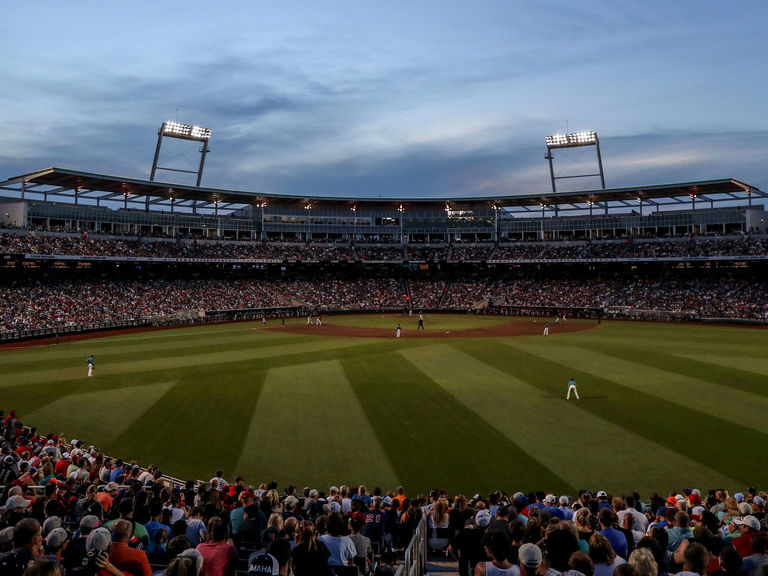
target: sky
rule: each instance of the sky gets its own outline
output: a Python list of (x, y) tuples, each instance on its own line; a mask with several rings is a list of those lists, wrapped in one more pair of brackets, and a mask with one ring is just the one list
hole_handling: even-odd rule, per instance
[[(733, 177), (768, 191), (768, 49), (765, 37), (768, 1), (629, 1), (515, 0), (376, 2), (366, 0), (272, 1), (250, 0), (199, 1), (67, 2), (39, 1), (4, 4), (0, 36), (0, 180), (52, 166), (148, 180), (159, 128), (168, 119), (213, 129), (202, 182), (203, 186), (268, 193), (370, 197), (477, 196), (542, 193), (552, 190), (544, 137), (561, 132), (598, 131), (607, 187), (637, 186)], [(594, 147), (555, 151), (554, 167), (558, 177), (597, 172)], [(165, 138), (159, 165), (196, 171), (199, 160), (198, 144)], [(558, 192), (600, 188), (599, 178), (558, 179)], [(159, 171), (156, 180), (194, 185), (195, 175)]]

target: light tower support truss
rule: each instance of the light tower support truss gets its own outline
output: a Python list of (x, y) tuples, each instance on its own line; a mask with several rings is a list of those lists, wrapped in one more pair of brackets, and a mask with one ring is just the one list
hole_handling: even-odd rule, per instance
[[(600, 177), (602, 190), (606, 188), (600, 149), (599, 140), (596, 131), (584, 131), (570, 134), (558, 134), (546, 137), (547, 153), (545, 157), (549, 163), (552, 189), (553, 193), (557, 193), (556, 186), (556, 181), (560, 179), (592, 177)], [(555, 176), (553, 162), (554, 158), (553, 149), (583, 147), (585, 146), (595, 146), (597, 155), (598, 169), (598, 173), (579, 174), (560, 176)]]
[[(201, 127), (194, 125), (182, 124), (178, 122), (171, 121), (163, 123), (158, 131), (158, 138), (150, 176), (150, 181), (154, 181), (157, 170), (162, 170), (174, 172), (197, 174), (196, 186), (199, 187), (201, 183), (206, 154), (210, 151), (208, 145), (211, 135), (211, 129)], [(161, 149), (162, 143), (164, 137), (200, 142), (202, 143), (200, 164), (197, 170), (185, 170), (176, 168), (164, 167), (159, 166), (158, 162)]]

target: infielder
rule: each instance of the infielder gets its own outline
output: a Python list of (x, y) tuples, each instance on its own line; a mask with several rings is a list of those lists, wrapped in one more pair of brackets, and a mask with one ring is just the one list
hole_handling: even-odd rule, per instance
[(88, 366), (88, 375), (90, 378), (93, 374), (94, 368), (95, 368), (95, 364), (93, 355), (92, 355), (88, 357), (86, 361)]
[(568, 388), (567, 395), (566, 399), (569, 400), (572, 391), (575, 395), (576, 399), (579, 400), (579, 396), (576, 383), (574, 379), (572, 378), (571, 378), (568, 383)]
[(396, 328), (396, 338), (400, 338), (401, 332), (401, 326), (398, 322), (398, 324)]
[(545, 336), (547, 336), (549, 332), (549, 323), (547, 322), (545, 322), (543, 334)]

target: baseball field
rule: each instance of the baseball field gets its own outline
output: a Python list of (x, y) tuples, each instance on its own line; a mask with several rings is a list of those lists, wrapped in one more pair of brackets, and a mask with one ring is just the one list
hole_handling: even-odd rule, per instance
[[(126, 334), (0, 352), (0, 408), (15, 408), (23, 423), (84, 441), (114, 456), (160, 466), (166, 474), (184, 479), (208, 479), (221, 467), (228, 479), (242, 473), (248, 483), (275, 481), (325, 489), (331, 484), (364, 484), (389, 490), (402, 483), (411, 495), (437, 486), (465, 493), (540, 489), (572, 494), (582, 488), (620, 492), (723, 487), (735, 490), (765, 483), (768, 477), (768, 330), (758, 328), (630, 322), (550, 321), (550, 335), (542, 337), (543, 319), (427, 314), (424, 331), (417, 331), (417, 316), (358, 315), (323, 317), (323, 326), (307, 326), (303, 320), (224, 324)], [(565, 399), (569, 378), (576, 379), (581, 400)], [(95, 355), (95, 375), (87, 377), (86, 357)], [(395, 338), (396, 324), (402, 324), (402, 338)]]

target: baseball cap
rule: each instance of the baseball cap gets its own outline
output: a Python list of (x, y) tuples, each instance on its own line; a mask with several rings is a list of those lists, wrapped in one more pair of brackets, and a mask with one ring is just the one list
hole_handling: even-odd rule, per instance
[(63, 525), (60, 517), (56, 516), (51, 516), (45, 520), (43, 524), (42, 529), (43, 536), (46, 536), (51, 533), (54, 529), (59, 528)]
[(765, 502), (763, 498), (759, 496), (755, 496), (753, 499), (753, 503), (757, 506), (762, 508), (765, 504)]
[(62, 458), (66, 460), (70, 459), (71, 456), (69, 452), (65, 452), (62, 454)]
[(98, 527), (89, 534), (86, 540), (86, 551), (107, 551), (111, 543), (111, 534), (109, 530), (103, 527)]
[(691, 510), (691, 517), (696, 520), (700, 520), (705, 508), (701, 506), (694, 506)]
[(279, 575), (279, 564), (276, 558), (270, 554), (265, 553), (256, 557), (251, 561), (249, 561), (248, 568), (248, 574), (258, 574)]
[(476, 513), (475, 518), (475, 524), (480, 527), (487, 527), (491, 520), (491, 512), (487, 509), (481, 509)]
[(118, 491), (119, 487), (117, 483), (115, 482), (108, 482), (105, 488), (106, 493), (107, 492)]
[(529, 568), (536, 568), (542, 564), (542, 553), (539, 547), (532, 543), (525, 543), (519, 548), (518, 553), (519, 563)]
[(79, 526), (81, 528), (88, 528), (92, 529), (99, 525), (100, 522), (97, 516), (93, 515), (85, 515), (81, 520)]
[(670, 505), (671, 507), (676, 508), (677, 506), (677, 500), (675, 496), (671, 496), (666, 499), (666, 500)]
[(596, 497), (598, 498), (602, 498), (607, 497), (607, 493), (605, 491), (601, 490), (597, 492)]
[(298, 500), (295, 496), (289, 495), (289, 496), (285, 498), (284, 503), (288, 508), (292, 508), (296, 506), (298, 502)]
[(14, 526), (10, 526), (0, 531), (0, 545), (7, 544), (13, 542), (14, 534)]
[(16, 495), (9, 497), (6, 503), (6, 509), (10, 510), (21, 507), (24, 508), (28, 507), (32, 500), (27, 500), (22, 497), (24, 496)]
[(48, 548), (58, 548), (63, 545), (64, 542), (69, 539), (69, 534), (64, 528), (58, 527), (51, 531), (46, 538), (46, 543)]
[(569, 497), (565, 495), (559, 497), (559, 504), (562, 506), (567, 506), (569, 503)]
[(741, 518), (737, 517), (733, 519), (734, 524), (741, 526), (746, 526), (753, 530), (758, 531), (760, 530), (760, 521), (756, 517), (751, 515), (748, 515)]
[(734, 499), (735, 498), (737, 502), (742, 502), (744, 498), (744, 497), (743, 493), (737, 493), (735, 494), (734, 495)]
[(329, 488), (329, 493), (332, 493), (339, 492), (339, 488), (338, 487), (334, 485)]
[(667, 508), (668, 507), (662, 506), (658, 508), (656, 512), (657, 516), (661, 516), (664, 517), (666, 516)]

